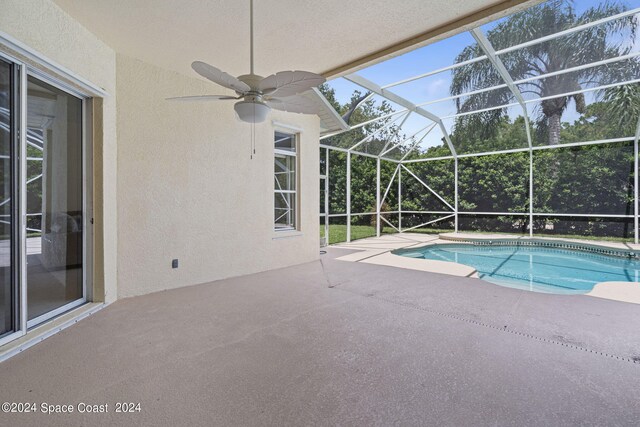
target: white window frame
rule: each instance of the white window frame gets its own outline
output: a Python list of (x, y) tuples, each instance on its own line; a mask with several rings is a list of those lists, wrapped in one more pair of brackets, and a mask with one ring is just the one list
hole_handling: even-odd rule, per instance
[[(275, 200), (278, 196), (282, 197), (283, 194), (294, 194), (294, 206), (288, 209), (293, 211), (293, 226), (281, 227), (276, 227), (278, 217), (274, 215), (274, 231), (278, 233), (296, 231), (300, 231), (300, 218), (299, 214), (300, 200), (299, 183), (300, 185), (299, 172), (300, 164), (298, 155), (299, 149), (300, 134), (293, 129), (286, 128), (282, 129), (275, 127), (273, 131), (274, 139), (274, 167), (278, 156), (282, 156), (293, 157), (295, 166), (293, 179), (295, 188), (294, 190), (280, 189), (276, 188), (276, 184), (277, 180), (274, 179), (274, 186), (273, 213), (276, 208)], [(275, 148), (275, 138), (276, 132), (285, 134), (293, 137), (294, 141), (294, 151), (284, 150)], [(282, 214), (286, 215), (287, 213)]]

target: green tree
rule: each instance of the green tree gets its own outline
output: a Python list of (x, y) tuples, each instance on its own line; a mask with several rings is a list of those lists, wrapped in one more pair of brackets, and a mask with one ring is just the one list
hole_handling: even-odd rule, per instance
[[(612, 125), (616, 126), (624, 136), (629, 136), (634, 135), (637, 130), (638, 123), (640, 122), (640, 83), (635, 83), (626, 85), (613, 87), (605, 89), (602, 93), (602, 100), (607, 104), (607, 112), (610, 116)], [(640, 75), (640, 70), (636, 69), (635, 72)]]
[[(404, 137), (397, 123), (385, 128), (395, 117), (387, 117), (367, 125), (324, 139), (323, 144), (341, 148), (349, 149), (367, 136), (374, 135), (371, 139), (358, 147), (358, 151), (378, 155), (384, 147), (399, 143)], [(352, 174), (351, 210), (355, 213), (375, 212), (376, 159), (357, 155), (354, 151), (351, 164)], [(346, 153), (330, 149), (329, 160), (329, 178), (330, 196), (329, 209), (330, 213), (346, 213)], [(378, 102), (374, 99), (368, 99), (359, 103), (350, 116), (351, 126), (393, 113), (391, 105), (387, 101)], [(358, 90), (354, 91), (349, 101), (342, 105), (336, 99), (335, 90), (325, 84), (319, 89), (340, 115), (345, 115), (353, 108), (355, 101), (362, 99), (364, 94)], [(387, 162), (382, 162), (381, 169), (381, 181), (389, 180), (394, 168)]]
[[(506, 53), (499, 56), (512, 77), (516, 81), (534, 76), (552, 73), (628, 53), (632, 47), (627, 41), (634, 38), (637, 24), (633, 16), (615, 20), (550, 40)], [(487, 37), (493, 46), (504, 47), (522, 43), (626, 11), (626, 7), (618, 1), (607, 1), (578, 15), (575, 10), (574, 2), (569, 0), (554, 0), (537, 5), (510, 17), (487, 32)], [(541, 98), (577, 91), (591, 85), (610, 80), (612, 73), (618, 73), (617, 67), (591, 67), (520, 84), (519, 89), (524, 94), (529, 93)], [(476, 62), (454, 69), (450, 89), (451, 95), (458, 95), (475, 90), (503, 84), (503, 80), (489, 60)], [(541, 102), (538, 129), (547, 134), (549, 145), (557, 145), (560, 140), (562, 114), (573, 99), (578, 113), (584, 113), (586, 105), (583, 93), (546, 99)], [(507, 87), (471, 95), (456, 100), (459, 113), (513, 102), (513, 94)], [(474, 127), (485, 132), (495, 129), (497, 124), (506, 114), (505, 110), (499, 109), (481, 113), (464, 121), (477, 121)], [(456, 62), (463, 62), (485, 54), (477, 43), (465, 48), (456, 58)]]

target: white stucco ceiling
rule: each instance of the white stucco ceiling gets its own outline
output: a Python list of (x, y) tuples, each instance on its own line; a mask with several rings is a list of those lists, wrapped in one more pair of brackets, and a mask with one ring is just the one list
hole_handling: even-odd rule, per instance
[[(255, 61), (256, 73), (264, 75), (283, 70), (301, 69), (320, 73), (345, 64), (371, 53), (505, 1), (499, 0), (255, 0)], [(233, 75), (249, 73), (249, 0), (53, 0), (63, 9), (118, 52), (185, 75), (196, 76), (189, 67), (193, 60), (206, 61)]]

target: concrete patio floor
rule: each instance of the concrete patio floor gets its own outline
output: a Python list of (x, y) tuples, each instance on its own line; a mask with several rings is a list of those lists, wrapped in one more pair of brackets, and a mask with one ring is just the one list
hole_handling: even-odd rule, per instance
[[(0, 425), (14, 426), (79, 425), (391, 425), (640, 425), (640, 310), (638, 305), (583, 296), (546, 295), (496, 286), (480, 280), (364, 263), (335, 260), (350, 251), (331, 247), (320, 262), (121, 300), (0, 365), (0, 401), (60, 404), (110, 404), (107, 414), (0, 414)], [(141, 413), (114, 413), (116, 402), (140, 402)]]

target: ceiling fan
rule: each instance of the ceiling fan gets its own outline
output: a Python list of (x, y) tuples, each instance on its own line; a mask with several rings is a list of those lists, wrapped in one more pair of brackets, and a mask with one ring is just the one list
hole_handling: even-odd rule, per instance
[(304, 71), (283, 71), (264, 77), (254, 74), (253, 29), (253, 0), (250, 0), (250, 73), (236, 77), (230, 75), (213, 66), (201, 61), (196, 61), (191, 64), (193, 70), (207, 79), (224, 87), (234, 90), (238, 96), (218, 95), (203, 95), (166, 98), (173, 101), (200, 101), (241, 100), (233, 106), (240, 120), (251, 123), (258, 123), (264, 121), (271, 108), (288, 112), (313, 114), (318, 112), (318, 107), (312, 100), (298, 95), (325, 82), (325, 78), (315, 73)]

